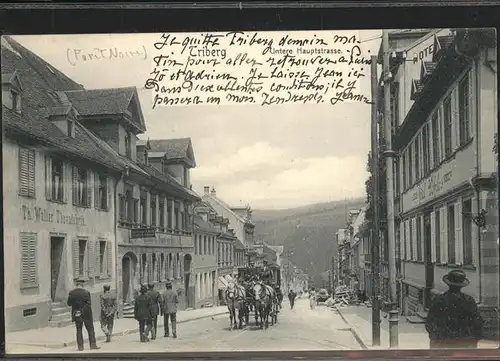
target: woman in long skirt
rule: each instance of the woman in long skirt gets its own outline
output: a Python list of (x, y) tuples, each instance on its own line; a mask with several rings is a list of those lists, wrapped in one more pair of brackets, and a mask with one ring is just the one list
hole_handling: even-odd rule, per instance
[(316, 294), (314, 286), (310, 291), (309, 294), (310, 309), (313, 310), (315, 308), (316, 304)]

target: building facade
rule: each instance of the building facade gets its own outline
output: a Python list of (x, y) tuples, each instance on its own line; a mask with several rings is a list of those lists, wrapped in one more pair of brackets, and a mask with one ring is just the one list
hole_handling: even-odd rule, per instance
[(68, 292), (74, 288), (76, 278), (85, 279), (85, 288), (91, 292), (94, 319), (99, 317), (99, 298), (104, 284), (108, 284), (116, 291), (115, 257), (116, 253), (115, 210), (114, 194), (117, 180), (121, 177), (122, 165), (84, 125), (84, 121), (74, 104), (68, 101), (65, 92), (82, 91), (82, 87), (9, 37), (2, 37), (2, 117), (5, 128), (3, 151), (4, 209), (11, 210), (4, 213), (4, 249), (5, 291), (6, 331), (13, 331), (50, 326), (59, 327), (71, 323), (71, 316), (66, 304)]
[[(127, 172), (117, 184), (118, 216), (118, 259), (117, 266), (119, 299), (123, 306), (124, 317), (131, 317), (133, 313), (133, 301), (141, 285), (146, 283), (153, 284), (158, 291), (164, 292), (166, 280), (171, 281), (179, 296), (181, 309), (195, 306), (195, 281), (192, 272), (192, 263), (194, 250), (192, 204), (200, 199), (186, 184), (189, 174), (189, 169), (195, 165), (190, 142), (183, 148), (176, 139), (169, 140), (139, 141), (137, 135), (142, 133), (142, 129), (130, 127), (127, 123), (107, 124), (118, 129), (118, 139), (105, 139), (129, 164)], [(179, 174), (179, 162), (177, 152), (185, 152), (185, 157), (190, 159), (184, 163), (186, 170)], [(162, 157), (157, 155), (162, 150), (152, 148), (152, 144), (157, 145), (160, 141), (164, 149)]]
[(394, 38), (391, 45), (393, 73), (391, 104), (395, 128), (394, 147), (398, 155), (395, 167), (395, 185), (397, 224), (396, 246), (402, 295), (400, 305), (405, 315), (424, 317), (434, 294), (441, 293), (448, 289), (441, 278), (452, 269), (463, 269), (471, 282), (463, 291), (475, 298), (487, 321), (498, 322), (498, 214), (495, 176), (497, 165), (493, 149), (497, 122), (496, 43), (494, 31), (464, 29), (455, 31), (441, 30), (428, 32), (416, 40), (403, 44)]
[(252, 221), (251, 217), (252, 213), (250, 207), (236, 208), (230, 206), (219, 198), (217, 197), (215, 189), (210, 190), (209, 186), (205, 186), (202, 200), (210, 205), (217, 214), (229, 220), (229, 229), (232, 229), (237, 238), (245, 247), (245, 266), (255, 262), (257, 258), (257, 252), (255, 248), (254, 232), (255, 226)]

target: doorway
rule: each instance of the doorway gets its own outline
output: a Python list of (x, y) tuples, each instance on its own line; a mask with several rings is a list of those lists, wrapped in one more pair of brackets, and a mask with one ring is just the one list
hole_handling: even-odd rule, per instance
[(434, 266), (432, 262), (431, 251), (432, 251), (431, 238), (431, 231), (432, 233), (430, 218), (430, 213), (426, 213), (424, 216), (424, 232), (423, 236), (424, 246), (424, 255), (425, 277), (425, 286), (423, 298), (424, 304), (424, 309), (427, 310), (429, 309), (431, 298), (431, 292), (434, 286)]
[(64, 247), (64, 237), (51, 237), (50, 269), (51, 269), (51, 298), (52, 302), (65, 297), (66, 296), (61, 294), (64, 293), (64, 286), (61, 277), (62, 274), (61, 271), (62, 260)]
[(123, 256), (122, 261), (122, 298), (124, 303), (130, 302), (133, 298), (134, 282), (136, 271), (137, 262), (137, 258), (134, 253), (128, 252)]

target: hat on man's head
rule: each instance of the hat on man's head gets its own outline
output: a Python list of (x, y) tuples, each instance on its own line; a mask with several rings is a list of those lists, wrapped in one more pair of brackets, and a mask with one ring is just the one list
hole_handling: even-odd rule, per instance
[(142, 294), (146, 293), (147, 291), (147, 286), (145, 285), (141, 285), (140, 292)]
[(148, 287), (149, 289), (153, 289), (154, 288), (154, 284), (150, 283), (149, 282)]
[(104, 291), (110, 291), (110, 285), (104, 285), (103, 288)]
[(466, 287), (470, 283), (464, 271), (460, 270), (453, 270), (443, 277), (443, 281), (449, 286), (462, 287)]
[(85, 281), (84, 279), (80, 277), (81, 278), (76, 279), (76, 284), (78, 285), (82, 285), (86, 282)]

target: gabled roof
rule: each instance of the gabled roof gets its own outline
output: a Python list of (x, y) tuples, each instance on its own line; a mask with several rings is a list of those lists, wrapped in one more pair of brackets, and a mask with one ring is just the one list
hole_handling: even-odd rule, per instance
[[(137, 95), (137, 89), (134, 87), (126, 87), (122, 88), (98, 89), (66, 91), (65, 93), (69, 100), (79, 112), (83, 116), (109, 115), (122, 114), (128, 114), (130, 106), (132, 102), (139, 104), (139, 99)], [(134, 107), (138, 110), (137, 119), (134, 125), (138, 130), (144, 132), (146, 128), (140, 105)]]
[(284, 251), (284, 247), (283, 245), (279, 246), (275, 246), (271, 245), (266, 242), (264, 242), (264, 245), (269, 248), (271, 249), (278, 254), (282, 254)]
[[(196, 167), (196, 163), (192, 146), (191, 138), (179, 138), (175, 139), (150, 139), (149, 142), (152, 152), (165, 152), (167, 156), (167, 161), (182, 161), (186, 163), (192, 167)], [(142, 142), (139, 144), (142, 145)]]
[(166, 156), (166, 153), (164, 152), (148, 152), (148, 158), (154, 158), (152, 159), (158, 158), (162, 158)]
[(210, 199), (211, 200), (218, 204), (223, 208), (229, 213), (231, 214), (242, 223), (247, 223), (245, 219), (241, 216), (232, 210), (232, 207), (231, 207), (226, 203), (220, 199), (210, 194), (203, 194), (202, 199), (210, 203)]
[(447, 35), (443, 36), (435, 36), (434, 45), (433, 59), (431, 60), (436, 63), (437, 63), (439, 59), (445, 50), (453, 43), (454, 37), (453, 35)]
[(196, 230), (198, 230), (215, 234), (217, 234), (222, 233), (217, 229), (204, 220), (201, 216), (195, 214), (193, 217), (194, 225)]

